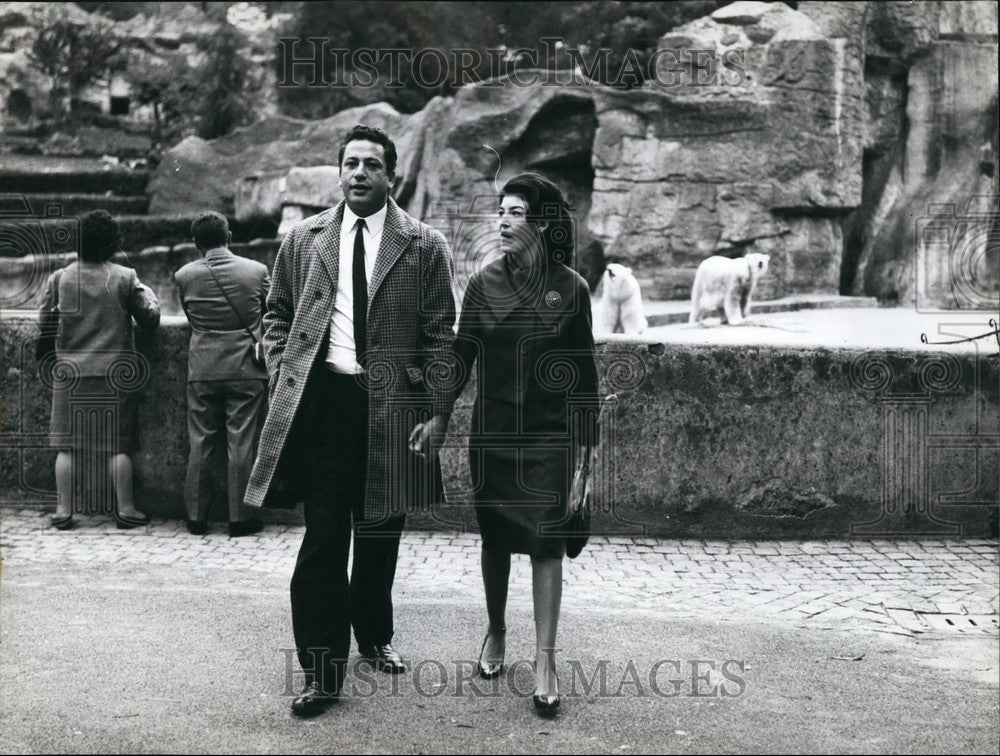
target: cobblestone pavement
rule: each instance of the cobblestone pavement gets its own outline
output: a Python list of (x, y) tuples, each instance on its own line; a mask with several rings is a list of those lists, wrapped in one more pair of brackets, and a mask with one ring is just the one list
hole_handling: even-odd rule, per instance
[[(905, 635), (932, 633), (998, 634), (998, 542), (991, 540), (720, 541), (595, 537), (579, 558), (564, 562), (564, 605), (577, 608), (602, 607), (668, 614), (677, 617), (780, 619), (803, 627), (870, 630)], [(271, 524), (259, 535), (230, 540), (222, 523), (205, 536), (190, 536), (181, 521), (155, 520), (147, 529), (117, 531), (109, 518), (81, 518), (75, 530), (59, 533), (48, 526), (49, 512), (33, 508), (0, 508), (0, 547), (5, 567), (30, 562), (160, 565), (257, 571), (290, 577), (304, 527)], [(394, 596), (417, 600), (482, 595), (477, 534), (412, 532), (403, 534)], [(511, 604), (530, 601), (530, 564), (526, 558), (515, 558), (512, 570)]]

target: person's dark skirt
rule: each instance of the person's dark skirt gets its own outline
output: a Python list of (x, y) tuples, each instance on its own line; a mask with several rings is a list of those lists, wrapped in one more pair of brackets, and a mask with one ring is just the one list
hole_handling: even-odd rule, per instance
[(88, 450), (111, 453), (131, 453), (138, 449), (137, 409), (138, 392), (114, 387), (105, 376), (94, 377), (54, 378), (49, 443), (50, 447), (66, 451)]
[(475, 494), (475, 509), (484, 548), (491, 551), (521, 553), (539, 557), (562, 558), (565, 554), (565, 530), (567, 518), (567, 502), (573, 461), (569, 435), (552, 432), (566, 428), (565, 418), (546, 418), (539, 415), (518, 427), (517, 417), (523, 412), (521, 407), (500, 402), (487, 402), (487, 413), (490, 435), (483, 434), (479, 427), (473, 427), (469, 447), (470, 470)]

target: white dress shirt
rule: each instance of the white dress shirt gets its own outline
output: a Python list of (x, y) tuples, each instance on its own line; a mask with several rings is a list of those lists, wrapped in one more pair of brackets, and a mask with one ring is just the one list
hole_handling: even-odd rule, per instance
[[(353, 318), (353, 254), (358, 216), (345, 204), (340, 236), (340, 254), (338, 282), (330, 329), (329, 347), (326, 360), (333, 370), (340, 373), (355, 374), (364, 372), (356, 359)], [(364, 218), (366, 226), (362, 232), (364, 241), (366, 278), (369, 286), (369, 293), (378, 251), (381, 241), (388, 206), (383, 206), (380, 210)]]

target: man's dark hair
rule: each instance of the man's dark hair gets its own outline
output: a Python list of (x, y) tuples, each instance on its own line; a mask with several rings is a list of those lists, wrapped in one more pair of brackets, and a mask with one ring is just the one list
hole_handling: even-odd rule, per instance
[(80, 220), (80, 244), (79, 255), (81, 260), (88, 262), (104, 262), (119, 250), (119, 226), (113, 217), (105, 210), (95, 210), (84, 214)]
[(573, 257), (574, 244), (573, 221), (566, 198), (558, 186), (548, 179), (536, 173), (525, 173), (514, 177), (504, 185), (500, 197), (501, 202), (504, 196), (513, 195), (522, 197), (527, 202), (528, 210), (526, 217), (530, 222), (548, 224), (541, 235), (547, 261), (570, 265)]
[(199, 250), (205, 250), (225, 246), (229, 243), (229, 227), (227, 219), (218, 212), (210, 211), (202, 214), (195, 219), (191, 226), (191, 234), (194, 241)]
[(386, 168), (388, 175), (393, 176), (395, 172), (397, 160), (397, 154), (395, 144), (387, 134), (378, 128), (359, 124), (350, 129), (343, 140), (338, 157), (338, 166), (342, 165), (344, 153), (348, 142), (359, 140), (366, 140), (383, 146), (385, 155)]

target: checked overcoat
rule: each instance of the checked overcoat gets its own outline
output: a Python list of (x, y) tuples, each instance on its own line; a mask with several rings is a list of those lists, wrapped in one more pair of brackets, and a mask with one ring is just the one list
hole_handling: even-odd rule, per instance
[[(427, 462), (407, 449), (408, 437), (416, 423), (451, 410), (454, 388), (446, 385), (455, 318), (451, 254), (444, 235), (405, 213), (390, 197), (382, 237), (369, 287), (367, 323), (369, 408), (365, 519), (375, 519), (429, 505), (428, 498), (440, 496), (440, 470), (437, 460)], [(276, 258), (264, 322), (270, 404), (244, 503), (250, 506), (263, 507), (270, 491), (281, 490), (284, 499), (295, 495), (295, 461), (301, 458), (300, 448), (310, 439), (296, 439), (290, 431), (314, 362), (324, 359), (338, 281), (340, 235), (344, 209), (343, 203), (301, 222), (285, 237)]]

